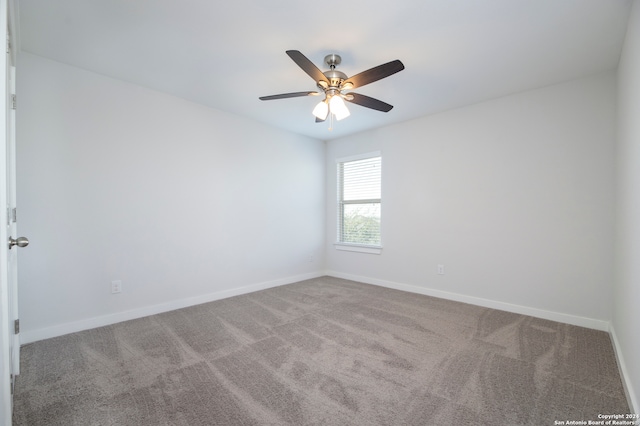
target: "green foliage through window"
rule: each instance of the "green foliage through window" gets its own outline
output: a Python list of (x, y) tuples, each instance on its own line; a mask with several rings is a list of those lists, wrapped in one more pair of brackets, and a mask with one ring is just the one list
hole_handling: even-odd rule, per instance
[(380, 203), (373, 204), (348, 204), (344, 206), (343, 222), (342, 227), (343, 242), (348, 242), (369, 245), (380, 245)]

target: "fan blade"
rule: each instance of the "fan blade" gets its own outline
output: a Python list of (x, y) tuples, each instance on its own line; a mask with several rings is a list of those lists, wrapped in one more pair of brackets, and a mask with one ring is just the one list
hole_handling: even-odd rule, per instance
[(390, 111), (393, 107), (393, 106), (377, 99), (363, 95), (351, 92), (349, 93), (345, 99), (349, 102), (379, 111), (386, 112)]
[(317, 83), (322, 80), (328, 84), (327, 79), (320, 69), (315, 66), (310, 60), (299, 51), (295, 50), (288, 50), (286, 52), (289, 57), (304, 71)]
[(315, 121), (316, 123), (320, 123), (325, 121), (327, 119), (321, 119), (317, 117), (316, 116)]
[(350, 89), (361, 87), (392, 75), (404, 69), (404, 66), (400, 60), (395, 60), (362, 72), (354, 76), (347, 79), (342, 86), (351, 85)]
[(297, 92), (282, 94), (266, 96), (259, 97), (260, 100), (270, 100), (281, 99), (297, 97), (310, 96), (316, 96), (320, 94), (321, 93), (316, 92), (312, 92), (306, 91), (304, 92)]

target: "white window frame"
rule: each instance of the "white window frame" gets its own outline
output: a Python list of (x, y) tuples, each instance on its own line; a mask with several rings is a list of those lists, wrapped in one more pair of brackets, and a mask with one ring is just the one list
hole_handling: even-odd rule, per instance
[[(382, 222), (380, 228), (380, 245), (370, 245), (347, 242), (340, 241), (341, 237), (341, 226), (342, 220), (341, 216), (343, 211), (343, 184), (338, 175), (340, 163), (344, 163), (372, 158), (379, 157), (382, 164), (382, 156), (380, 151), (376, 151), (345, 157), (335, 158), (336, 169), (337, 187), (336, 217), (337, 221), (336, 226), (336, 241), (334, 244), (335, 250), (350, 251), (372, 254), (381, 254), (382, 250)], [(379, 203), (382, 211), (382, 187), (381, 190), (381, 198), (374, 200), (359, 200), (362, 201), (374, 201)]]

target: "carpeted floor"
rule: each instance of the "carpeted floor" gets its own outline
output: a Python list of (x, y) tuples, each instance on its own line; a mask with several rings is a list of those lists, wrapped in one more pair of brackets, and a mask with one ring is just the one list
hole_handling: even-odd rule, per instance
[(328, 277), (324, 277), (25, 345), (22, 349), (22, 374), (18, 377), (15, 395), (14, 424), (31, 426), (110, 425), (504, 425), (554, 425), (555, 420), (598, 420), (598, 414), (619, 414), (629, 412), (609, 335), (603, 332), (465, 304)]

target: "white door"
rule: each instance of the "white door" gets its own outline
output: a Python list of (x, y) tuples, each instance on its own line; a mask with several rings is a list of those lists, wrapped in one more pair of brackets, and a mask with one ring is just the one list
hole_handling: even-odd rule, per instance
[(16, 69), (14, 65), (14, 57), (11, 46), (9, 44), (7, 56), (7, 76), (9, 80), (7, 99), (7, 157), (6, 161), (7, 167), (7, 205), (8, 217), (7, 222), (8, 234), (11, 239), (9, 243), (8, 260), (7, 259), (9, 308), (10, 319), (13, 323), (13, 338), (10, 342), (11, 350), (11, 363), (14, 376), (19, 374), (20, 351), (18, 313), (18, 299), (17, 248), (28, 246), (28, 240), (23, 237), (17, 237), (16, 177), (16, 96)]
[[(11, 52), (7, 42), (6, 55), (0, 55), (0, 78), (3, 82), (1, 92), (5, 101), (0, 103), (0, 127), (0, 169), (0, 205), (0, 217), (4, 223), (0, 223), (0, 370), (0, 426), (7, 426), (11, 424), (12, 406), (12, 389), (13, 379), (19, 372), (19, 356), (20, 344), (16, 326), (18, 315), (17, 290), (17, 261), (16, 257), (17, 247), (24, 246), (29, 243), (24, 239), (16, 238), (16, 226), (17, 212), (15, 208), (15, 108), (15, 69), (13, 65), (15, 57)], [(0, 0), (0, 20), (7, 38), (11, 39), (13, 10), (8, 0)]]

